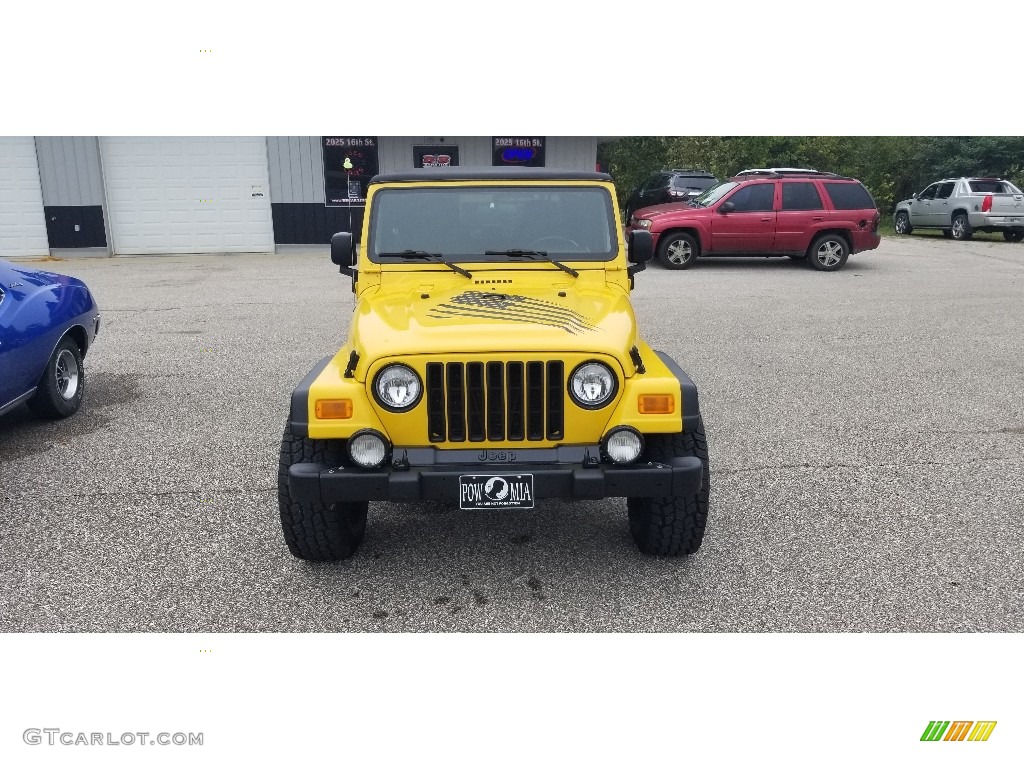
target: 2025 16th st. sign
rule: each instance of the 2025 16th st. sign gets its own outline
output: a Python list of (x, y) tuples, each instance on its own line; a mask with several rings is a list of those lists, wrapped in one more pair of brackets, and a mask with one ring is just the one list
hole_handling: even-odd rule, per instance
[(378, 137), (324, 137), (322, 140), (325, 192), (325, 206), (330, 207), (365, 207), (368, 181), (379, 172)]

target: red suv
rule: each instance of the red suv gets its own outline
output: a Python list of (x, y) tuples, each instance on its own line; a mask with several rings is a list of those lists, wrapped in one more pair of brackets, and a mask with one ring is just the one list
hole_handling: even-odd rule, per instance
[(690, 267), (698, 256), (741, 255), (788, 256), (795, 259), (806, 259), (811, 266), (821, 271), (834, 271), (842, 268), (850, 254), (876, 248), (881, 243), (878, 231), (880, 215), (868, 190), (858, 180), (829, 173), (797, 169), (762, 169), (742, 173), (709, 189), (689, 203), (656, 205), (636, 210), (629, 222), (629, 229), (645, 229), (652, 234), (659, 259), (667, 268), (684, 269)]

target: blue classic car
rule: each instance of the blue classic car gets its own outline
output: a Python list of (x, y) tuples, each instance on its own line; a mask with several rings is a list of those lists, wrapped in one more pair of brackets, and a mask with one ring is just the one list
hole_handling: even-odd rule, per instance
[(62, 418), (72, 415), (81, 404), (85, 389), (84, 357), (99, 330), (100, 318), (96, 302), (85, 284), (76, 278), (38, 270), (0, 260), (0, 416), (25, 402), (36, 415), (52, 418)]

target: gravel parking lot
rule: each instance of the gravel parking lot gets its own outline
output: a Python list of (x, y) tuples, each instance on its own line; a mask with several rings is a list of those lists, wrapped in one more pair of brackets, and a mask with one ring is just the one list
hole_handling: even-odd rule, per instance
[(40, 423), (23, 408), (0, 420), (0, 631), (553, 631), (1022, 631), (1024, 621), (1024, 245), (887, 237), (877, 251), (853, 256), (842, 272), (821, 274), (788, 259), (710, 259), (683, 273), (652, 267), (638, 277), (634, 301), (645, 337), (678, 360), (699, 386), (711, 453), (711, 515), (703, 549), (688, 559), (651, 559), (637, 553), (628, 534), (624, 501), (544, 503), (529, 513), (469, 514), (442, 506), (371, 506), (368, 536), (355, 559), (317, 566), (292, 559), (281, 538), (276, 502), (277, 451), (291, 390), (319, 358), (338, 349), (353, 305), (348, 281), (329, 264), (326, 249), (265, 256), (187, 256), (81, 259), (38, 265), (84, 278), (98, 298), (104, 325), (87, 361), (88, 389), (82, 411), (63, 423)]

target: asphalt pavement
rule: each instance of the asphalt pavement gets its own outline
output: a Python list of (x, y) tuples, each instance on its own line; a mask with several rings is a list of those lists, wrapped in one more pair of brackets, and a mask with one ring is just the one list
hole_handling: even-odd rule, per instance
[(330, 264), (325, 248), (277, 254), (70, 259), (35, 265), (84, 278), (97, 297), (104, 323), (86, 362), (88, 388), (81, 412), (63, 422), (38, 422), (24, 407), (0, 419), (0, 631), (1022, 631), (1024, 619), (1024, 245), (911, 236), (885, 239), (877, 251), (853, 256), (839, 273), (819, 273), (788, 259), (714, 259), (678, 273), (654, 265), (638, 276), (633, 299), (645, 338), (677, 359), (698, 385), (711, 454), (711, 507), (704, 547), (689, 559), (648, 558), (636, 551), (628, 532), (624, 500), (540, 503), (532, 512), (470, 513), (440, 505), (371, 505), (368, 535), (353, 560), (312, 565), (292, 558), (282, 540), (276, 502), (277, 453), (291, 390), (317, 361), (341, 345), (353, 305), (348, 281)]

